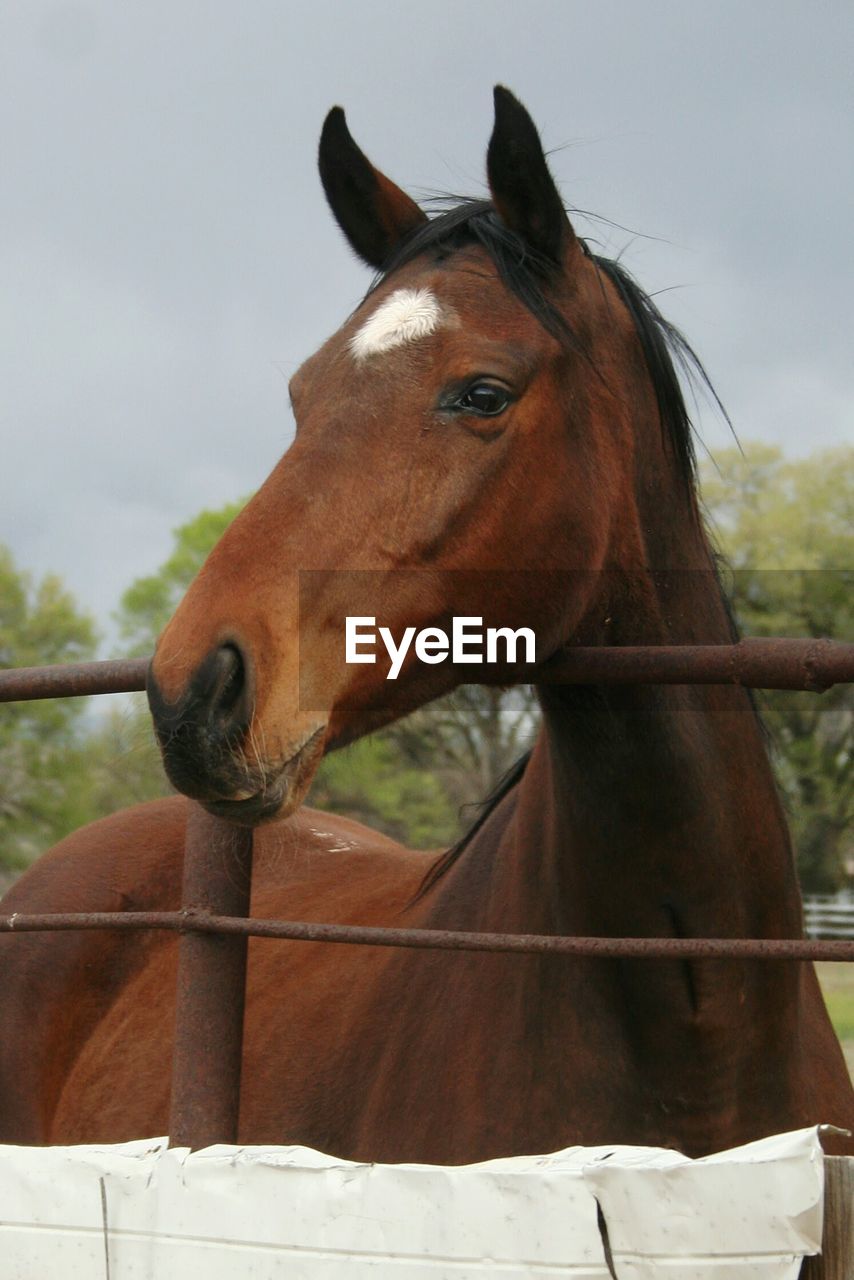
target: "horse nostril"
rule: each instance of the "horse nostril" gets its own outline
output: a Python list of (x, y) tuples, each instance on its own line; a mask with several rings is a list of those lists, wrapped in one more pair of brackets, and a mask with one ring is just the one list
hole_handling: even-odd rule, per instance
[(246, 704), (247, 677), (245, 661), (241, 652), (235, 644), (229, 643), (223, 645), (210, 655), (199, 675), (207, 687), (198, 689), (202, 701), (206, 703), (211, 722), (224, 734), (245, 727), (248, 708)]
[(213, 654), (210, 691), (210, 707), (213, 714), (228, 718), (242, 695), (245, 685), (245, 668), (242, 656), (236, 646), (227, 643)]
[(167, 770), (178, 788), (186, 791), (184, 783), (197, 766), (201, 768), (206, 757), (236, 743), (247, 732), (254, 710), (252, 672), (250, 662), (238, 644), (228, 641), (210, 652), (194, 673), (181, 696), (174, 702), (166, 701), (160, 689), (153, 668), (148, 672), (147, 691), (156, 733), (164, 753)]

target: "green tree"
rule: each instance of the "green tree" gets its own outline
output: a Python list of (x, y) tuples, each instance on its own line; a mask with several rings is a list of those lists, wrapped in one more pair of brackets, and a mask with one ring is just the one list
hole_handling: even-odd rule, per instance
[[(75, 825), (76, 799), (65, 778), (78, 740), (84, 701), (76, 699), (8, 703), (0, 715), (0, 863), (19, 868), (41, 852), (43, 848)], [(93, 657), (97, 641), (93, 620), (79, 609), (58, 578), (49, 574), (36, 584), (29, 575), (17, 569), (8, 549), (0, 547), (0, 667), (14, 667), (83, 661)]]
[[(787, 460), (778, 449), (751, 444), (742, 455), (737, 449), (723, 451), (704, 469), (702, 491), (711, 522), (729, 564), (731, 598), (743, 633), (851, 639), (854, 627), (854, 448), (840, 448), (815, 454), (803, 460)], [(803, 886), (809, 892), (829, 892), (851, 881), (854, 863), (854, 688), (844, 685), (821, 694), (768, 691), (758, 699), (771, 735), (779, 782), (788, 805)]]
[(401, 752), (386, 729), (329, 756), (324, 760), (313, 784), (309, 802), (317, 807), (356, 819), (412, 847), (423, 848), (447, 847), (459, 834), (457, 815), (438, 772), (432, 768), (413, 765)]
[(445, 793), (462, 820), (473, 806), (478, 806), (492, 791), (517, 759), (531, 745), (539, 723), (539, 709), (533, 689), (526, 686), (503, 688), (489, 686), (463, 685), (449, 695), (416, 711), (384, 731), (403, 759), (413, 766), (432, 770), (440, 780)]
[(123, 594), (117, 616), (125, 656), (145, 656), (151, 653), (158, 637), (212, 548), (248, 500), (243, 498), (215, 510), (204, 509), (196, 517), (175, 529), (173, 551), (163, 565), (152, 575), (137, 579)]
[[(170, 792), (153, 734), (144, 695), (133, 695), (102, 715), (80, 746), (81, 768), (85, 758), (86, 783), (80, 789), (79, 809), (82, 823), (112, 812), (123, 806), (159, 797)], [(245, 498), (215, 510), (205, 510), (174, 530), (172, 553), (154, 574), (137, 579), (123, 594), (116, 615), (124, 656), (147, 656), (153, 651), (156, 641), (213, 546), (245, 504)], [(70, 760), (69, 769), (77, 766)]]
[(74, 751), (67, 757), (66, 780), (76, 796), (75, 821), (69, 824), (69, 830), (128, 806), (169, 794), (172, 790), (164, 772), (144, 694), (133, 694), (116, 699), (114, 705), (105, 708), (100, 699), (97, 719), (92, 718), (84, 735), (79, 736)]

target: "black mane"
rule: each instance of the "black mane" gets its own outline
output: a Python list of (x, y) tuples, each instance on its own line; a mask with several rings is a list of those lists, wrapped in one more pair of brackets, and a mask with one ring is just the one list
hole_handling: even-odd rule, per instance
[[(549, 297), (549, 286), (555, 275), (556, 265), (531, 250), (517, 234), (505, 226), (488, 200), (465, 199), (419, 226), (386, 262), (371, 287), (371, 291), (395, 272), (426, 253), (439, 263), (460, 249), (478, 245), (486, 251), (506, 288), (514, 294), (551, 335), (596, 366), (592, 355)], [(708, 394), (729, 424), (729, 418), (699, 358), (679, 330), (664, 318), (653, 300), (619, 261), (595, 254), (584, 240), (579, 241), (584, 252), (600, 273), (611, 281), (633, 320), (656, 397), (663, 436), (672, 453), (682, 482), (693, 496), (697, 482), (693, 424), (688, 412), (677, 370)], [(520, 782), (530, 757), (530, 751), (515, 762), (484, 802), (469, 830), (431, 866), (416, 897), (421, 898), (452, 865), (502, 801)]]

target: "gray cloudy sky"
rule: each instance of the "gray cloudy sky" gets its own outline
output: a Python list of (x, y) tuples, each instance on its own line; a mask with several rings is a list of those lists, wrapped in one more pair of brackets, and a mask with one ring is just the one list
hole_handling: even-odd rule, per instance
[[(627, 230), (577, 220), (625, 260), (649, 290), (673, 289), (659, 300), (702, 355), (743, 439), (760, 438), (797, 452), (854, 440), (851, 310), (854, 8), (847, 2), (590, 0), (311, 0), (164, 0), (63, 3), (5, 0), (0, 9), (0, 433), (0, 535), (23, 568), (57, 571), (105, 624), (124, 587), (165, 559), (177, 523), (258, 486), (290, 440), (286, 377), (342, 320), (368, 284), (326, 212), (315, 166), (317, 136), (327, 108), (343, 103), (355, 136), (376, 163), (417, 195), (438, 189), (480, 193), (495, 81), (511, 86), (537, 119), (568, 204), (610, 217)], [(727, 439), (712, 419), (703, 432), (713, 450)]]

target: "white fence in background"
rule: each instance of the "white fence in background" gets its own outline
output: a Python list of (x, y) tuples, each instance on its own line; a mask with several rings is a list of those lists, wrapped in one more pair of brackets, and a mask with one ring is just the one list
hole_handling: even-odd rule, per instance
[(831, 896), (811, 896), (804, 899), (805, 932), (808, 937), (818, 939), (854, 939), (854, 899), (848, 894)]

